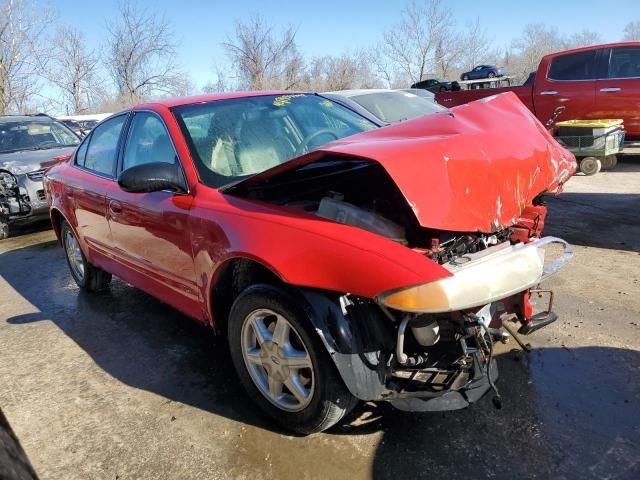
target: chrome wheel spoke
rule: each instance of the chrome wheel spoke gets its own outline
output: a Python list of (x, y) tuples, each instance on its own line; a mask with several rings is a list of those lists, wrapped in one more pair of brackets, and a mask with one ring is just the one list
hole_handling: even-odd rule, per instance
[(275, 378), (275, 377), (271, 375), (267, 375), (268, 383), (269, 395), (273, 401), (278, 401), (282, 394), (283, 383)]
[(272, 337), (271, 333), (267, 328), (264, 323), (264, 317), (255, 317), (252, 322), (252, 326), (258, 345), (263, 345), (267, 341), (271, 341), (271, 337)]
[(261, 355), (261, 353), (262, 353), (260, 349), (255, 348), (246, 352), (246, 357), (249, 363), (256, 365), (262, 365), (263, 363), (263, 359)]
[(276, 322), (272, 337), (272, 342), (280, 347), (284, 347), (288, 345), (289, 341), (290, 327), (288, 322), (281, 316), (277, 315)]
[(292, 352), (286, 352), (286, 358), (285, 356), (286, 365), (290, 368), (295, 369), (312, 368), (312, 364), (309, 355), (305, 352), (297, 351)]
[(285, 385), (292, 394), (300, 404), (304, 404), (308, 400), (309, 393), (302, 383), (298, 374), (289, 376), (285, 382)]

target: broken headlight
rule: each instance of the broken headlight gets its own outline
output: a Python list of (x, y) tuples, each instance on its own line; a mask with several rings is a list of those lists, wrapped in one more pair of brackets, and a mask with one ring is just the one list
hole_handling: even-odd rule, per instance
[[(377, 300), (388, 308), (409, 312), (432, 313), (458, 311), (485, 305), (521, 292), (534, 286), (559, 269), (571, 258), (572, 254), (568, 244), (562, 240), (551, 236), (525, 244), (511, 245), (504, 243), (477, 253), (462, 256), (443, 266), (451, 272), (451, 276), (435, 281), (411, 287), (385, 292), (379, 295)], [(558, 243), (564, 246), (564, 254), (558, 259), (545, 266), (545, 251), (543, 247), (552, 243)]]

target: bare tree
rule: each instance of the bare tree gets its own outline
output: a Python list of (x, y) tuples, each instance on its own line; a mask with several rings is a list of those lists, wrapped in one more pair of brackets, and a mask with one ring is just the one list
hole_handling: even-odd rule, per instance
[[(442, 51), (444, 43), (449, 36), (453, 23), (451, 12), (442, 7), (440, 0), (424, 0), (420, 2), (414, 1), (403, 10), (401, 22), (384, 33), (381, 51), (387, 61), (404, 74), (409, 81), (414, 82), (422, 80), (427, 74), (434, 73), (438, 59), (436, 53), (438, 46)], [(442, 53), (438, 56), (442, 58)]]
[(184, 83), (183, 77), (176, 64), (177, 48), (169, 22), (155, 13), (150, 13), (145, 10), (140, 10), (126, 2), (120, 5), (117, 15), (117, 19), (107, 24), (108, 40), (106, 51), (106, 65), (116, 86), (118, 95), (124, 103), (134, 103), (152, 95), (173, 94), (183, 89)]
[(24, 0), (0, 0), (0, 114), (25, 111), (34, 105), (35, 97), (39, 96), (39, 75), (48, 58), (44, 51), (47, 46), (45, 38), (45, 29), (51, 18), (50, 12), (41, 9), (37, 12), (33, 5), (27, 5)]
[(478, 17), (473, 22), (467, 23), (466, 28), (460, 39), (459, 46), (459, 66), (462, 71), (468, 71), (477, 65), (488, 61), (488, 57), (495, 56), (495, 52), (491, 52), (490, 45), (490, 40), (488, 34), (487, 29), (482, 26)]
[(255, 16), (245, 22), (237, 22), (234, 35), (230, 37), (222, 44), (236, 72), (237, 78), (241, 88), (255, 89), (278, 88), (288, 89), (297, 86), (301, 79), (304, 63), (295, 41), (296, 31), (292, 26), (279, 33), (275, 31), (274, 26), (267, 24), (261, 16)]
[(52, 43), (52, 51), (55, 52), (50, 61), (47, 75), (47, 79), (61, 90), (65, 98), (65, 103), (71, 106), (71, 113), (80, 114), (85, 112), (93, 104), (96, 84), (98, 83), (97, 73), (99, 58), (95, 51), (88, 50), (82, 33), (70, 27), (62, 27), (57, 32)]
[(539, 23), (535, 24), (528, 24), (525, 28), (522, 35), (513, 41), (512, 45), (517, 57), (513, 59), (513, 73), (519, 80), (523, 80), (527, 78), (529, 73), (537, 69), (540, 60), (544, 55), (563, 48), (564, 44), (562, 39), (555, 28), (547, 28), (544, 24)]
[(585, 29), (580, 32), (576, 33), (567, 38), (566, 44), (567, 48), (576, 48), (585, 46), (594, 45), (602, 43), (602, 39), (599, 33)]
[(640, 40), (640, 21), (632, 21), (625, 26), (623, 30), (623, 40)]

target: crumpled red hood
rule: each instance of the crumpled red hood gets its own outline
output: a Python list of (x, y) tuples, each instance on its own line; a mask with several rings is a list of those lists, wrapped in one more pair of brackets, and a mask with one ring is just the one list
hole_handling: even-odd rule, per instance
[(433, 114), (344, 138), (330, 143), (317, 150), (256, 175), (243, 183), (254, 184), (290, 169), (315, 161), (329, 154), (369, 159), (382, 165), (402, 192), (422, 226), (442, 230), (492, 232), (514, 224), (527, 204), (540, 193), (557, 189), (575, 172), (576, 164), (574, 156), (557, 143), (514, 93), (508, 92), (456, 107), (447, 112)]

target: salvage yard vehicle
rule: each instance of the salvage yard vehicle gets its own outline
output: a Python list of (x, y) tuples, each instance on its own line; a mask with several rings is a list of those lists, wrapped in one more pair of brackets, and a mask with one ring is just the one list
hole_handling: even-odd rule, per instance
[(31, 222), (48, 218), (49, 214), (49, 206), (46, 200), (42, 180), (45, 169), (59, 161), (68, 159), (74, 149), (80, 142), (80, 138), (68, 128), (54, 119), (45, 115), (40, 114), (31, 116), (0, 116), (0, 239), (8, 238), (10, 225)]
[(500, 67), (492, 65), (478, 65), (471, 70), (460, 75), (460, 80), (464, 81), (471, 80), (475, 80), (479, 79), (500, 77), (504, 75), (504, 70)]
[(634, 140), (640, 139), (640, 50), (640, 41), (625, 42), (584, 47), (550, 54), (542, 58), (531, 84), (490, 89), (479, 89), (440, 93), (436, 94), (437, 103), (449, 108), (492, 95), (509, 91), (514, 92), (542, 123), (546, 123), (558, 107), (565, 107), (559, 120), (572, 120), (623, 119), (627, 138)]
[[(528, 334), (556, 320), (551, 308), (535, 313), (530, 298), (539, 284), (571, 258), (570, 246), (561, 239), (541, 236), (547, 210), (540, 195), (557, 189), (575, 172), (575, 158), (557, 143), (513, 94), (383, 127), (322, 96), (286, 91), (218, 94), (137, 105), (102, 122), (85, 138), (72, 159), (47, 171), (45, 181), (53, 225), (76, 283), (89, 293), (107, 288), (113, 274), (227, 336), (232, 359), (242, 385), (263, 411), (288, 428), (303, 433), (319, 432), (336, 423), (360, 400), (388, 402), (407, 412), (462, 409), (496, 387), (497, 370), (492, 343), (504, 338), (500, 323), (508, 318), (520, 323), (520, 334)], [(551, 246), (561, 250), (550, 262), (544, 255)]]
[(360, 111), (358, 107), (364, 108), (368, 115), (373, 115), (375, 120), (382, 123), (394, 123), (445, 110), (445, 108), (430, 100), (410, 92), (402, 90), (372, 89), (354, 89), (321, 93), (321, 95), (342, 104), (355, 110)]
[(449, 91), (453, 89), (453, 82), (447, 80), (439, 79), (431, 78), (433, 79), (428, 79), (417, 82), (411, 86), (411, 88), (420, 89), (424, 89), (434, 93)]

